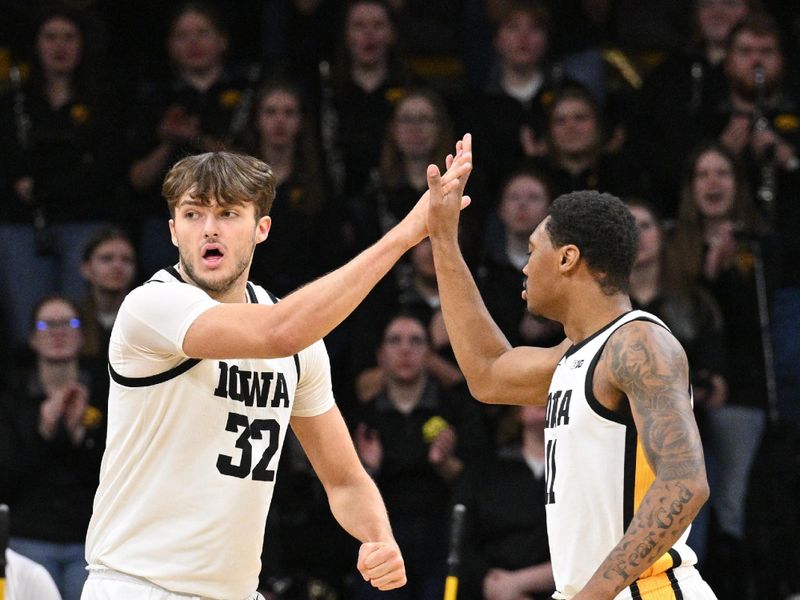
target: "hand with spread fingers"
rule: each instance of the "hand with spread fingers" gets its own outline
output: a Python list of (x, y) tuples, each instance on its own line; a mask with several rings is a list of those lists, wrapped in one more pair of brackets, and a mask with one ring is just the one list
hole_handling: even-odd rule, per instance
[[(440, 175), (438, 180), (443, 191), (459, 199), (459, 210), (465, 208), (470, 202), (469, 198), (463, 195), (467, 180), (472, 169), (471, 138), (469, 134), (465, 134), (464, 138), (456, 143), (456, 155), (449, 155), (446, 159), (446, 172)], [(421, 197), (415, 206), (401, 222), (406, 226), (411, 242), (409, 247), (414, 246), (429, 235), (428, 226), (428, 218), (431, 189), (429, 188)], [(433, 168), (439, 175), (439, 170), (435, 165), (428, 166), (429, 175)]]
[(404, 562), (399, 547), (393, 542), (366, 542), (361, 545), (358, 558), (357, 567), (365, 581), (369, 581), (374, 588), (385, 591), (401, 587), (406, 584), (406, 575)]
[[(472, 165), (472, 135), (468, 133), (457, 143), (455, 156), (449, 155), (446, 161), (448, 169), (443, 176), (435, 165), (430, 165), (427, 172), (429, 191), (428, 227), (431, 238), (457, 240), (458, 230), (459, 214), (464, 205), (463, 193)], [(465, 163), (469, 165), (469, 170), (462, 176), (455, 178), (448, 178), (449, 173)]]

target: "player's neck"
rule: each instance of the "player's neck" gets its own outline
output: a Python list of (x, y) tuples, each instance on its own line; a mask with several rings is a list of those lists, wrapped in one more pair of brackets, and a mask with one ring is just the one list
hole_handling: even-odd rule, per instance
[(183, 267), (180, 262), (178, 268), (184, 280), (188, 283), (202, 290), (213, 299), (221, 303), (248, 303), (247, 286), (247, 279), (249, 274), (249, 270), (245, 270), (238, 279), (226, 288), (221, 290), (213, 290), (195, 281)]
[(613, 321), (623, 314), (631, 310), (631, 303), (628, 295), (621, 292), (610, 295), (604, 294), (595, 283), (594, 290), (587, 290), (584, 294), (577, 290), (574, 297), (581, 299), (573, 303), (567, 308), (567, 315), (562, 321), (566, 335), (572, 342), (576, 344), (581, 342)]
[(221, 303), (248, 303), (248, 299), (245, 279), (240, 282), (238, 282), (227, 289), (222, 291), (217, 291), (205, 290), (208, 295), (215, 300)]

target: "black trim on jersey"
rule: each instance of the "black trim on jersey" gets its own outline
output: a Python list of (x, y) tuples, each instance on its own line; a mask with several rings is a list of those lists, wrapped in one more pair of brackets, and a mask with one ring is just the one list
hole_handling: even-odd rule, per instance
[[(177, 270), (174, 266), (164, 267), (162, 270), (167, 272), (180, 282), (182, 283), (186, 283)], [(166, 283), (167, 281), (153, 278), (156, 276), (144, 282), (145, 284), (150, 283)]]
[[(682, 563), (682, 559), (678, 551), (673, 548), (671, 548), (668, 552), (673, 561), (672, 567), (671, 567), (664, 572), (670, 583), (671, 589), (675, 597), (675, 600), (683, 600), (683, 595), (678, 581), (674, 573), (674, 568), (679, 567)], [(632, 600), (640, 600), (642, 599), (637, 580), (629, 586), (631, 592)]]
[[(300, 369), (299, 356), (296, 352), (293, 356), (298, 382), (300, 378)], [(254, 289), (252, 289), (248, 281), (248, 294), (250, 294), (251, 302), (258, 303), (255, 293)], [(265, 289), (264, 291), (266, 292), (275, 305), (279, 300), (273, 293)]]
[(251, 304), (258, 304), (258, 300), (254, 289), (251, 283), (248, 281), (246, 284), (246, 290)]
[[(139, 387), (152, 385), (163, 382), (188, 370), (202, 359), (189, 359), (189, 360), (166, 372), (152, 376), (141, 378), (129, 378), (119, 374), (109, 365), (109, 372), (116, 383), (130, 387)], [(248, 281), (246, 284), (246, 291), (249, 299), (252, 304), (259, 304), (258, 299), (253, 285)], [(182, 283), (186, 283), (181, 276), (175, 267), (172, 265), (164, 269), (175, 278)], [(298, 382), (300, 378), (300, 366), (298, 353), (293, 355)], [(264, 290), (268, 295), (273, 303), (277, 303), (278, 299), (271, 291)], [(150, 280), (156, 282), (162, 282), (159, 280)]]
[(635, 427), (632, 423), (626, 426), (624, 455), (623, 464), (623, 531), (627, 530), (633, 518), (635, 510), (635, 496), (636, 464), (638, 440), (638, 435)]
[[(585, 395), (588, 404), (592, 410), (600, 416), (614, 422), (628, 426), (633, 426), (633, 421), (632, 414), (623, 414), (608, 408), (601, 404), (596, 398), (593, 392), (593, 378), (596, 366), (601, 356), (606, 345), (610, 339), (613, 332), (605, 342), (604, 342), (593, 357), (588, 367), (585, 382)], [(638, 321), (644, 321), (652, 323), (665, 328), (668, 332), (669, 330), (657, 321), (643, 315), (630, 320), (619, 327)], [(623, 315), (583, 342), (584, 343), (617, 322)]]
[[(683, 600), (683, 595), (678, 582), (674, 574), (674, 570), (670, 567), (665, 573), (671, 585), (671, 589), (676, 600)], [(629, 587), (631, 594), (632, 600), (642, 600), (641, 592), (638, 586), (638, 582), (634, 581)], [(657, 588), (660, 590), (663, 588)]]
[[(587, 369), (584, 391), (588, 406), (598, 415), (608, 420), (622, 425), (626, 427), (623, 467), (623, 531), (627, 529), (634, 516), (636, 465), (638, 438), (638, 433), (631, 413), (624, 414), (608, 408), (600, 403), (593, 393), (593, 378), (596, 366), (608, 340), (606, 340), (593, 357)], [(627, 322), (642, 321), (652, 322), (661, 325), (655, 321), (643, 316)]]
[(608, 420), (627, 426), (633, 426), (633, 420), (631, 415), (626, 415), (608, 408), (599, 402), (593, 393), (593, 378), (596, 366), (605, 346), (605, 342), (593, 357), (587, 368), (585, 383), (585, 397), (590, 408), (598, 415)]
[(630, 588), (632, 600), (642, 600), (641, 592), (640, 591), (638, 585), (636, 581), (634, 581), (630, 586)]
[(567, 357), (581, 349), (585, 345), (608, 329), (633, 310), (627, 311), (580, 342), (568, 348), (563, 357)]
[(682, 565), (683, 560), (678, 551), (672, 548), (667, 552), (673, 560), (672, 568), (676, 568)]
[(665, 572), (668, 578), (671, 585), (671, 588), (675, 596), (675, 600), (683, 600), (683, 595), (678, 581), (674, 573), (674, 569), (670, 568)]
[(109, 363), (108, 368), (111, 378), (118, 384), (127, 387), (147, 387), (165, 382), (186, 372), (199, 363), (202, 359), (191, 358), (164, 372), (154, 375), (143, 377), (126, 377), (116, 372)]
[(186, 282), (182, 277), (173, 264), (164, 269), (180, 282), (182, 283), (186, 283)]

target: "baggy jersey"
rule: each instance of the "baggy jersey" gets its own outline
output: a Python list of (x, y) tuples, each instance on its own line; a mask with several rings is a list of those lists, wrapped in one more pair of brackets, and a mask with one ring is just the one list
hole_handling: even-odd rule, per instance
[[(273, 492), (280, 453), (291, 416), (315, 416), (334, 407), (328, 357), (321, 340), (294, 356), (272, 359), (191, 359), (182, 352), (183, 336), (197, 316), (217, 303), (200, 289), (183, 282), (175, 268), (163, 270), (126, 297), (113, 328), (109, 351), (110, 388), (108, 410), (108, 438), (86, 544), (88, 564), (139, 577), (174, 592), (213, 598), (242, 599), (256, 591), (265, 523)], [(270, 303), (276, 301), (264, 289), (247, 283), (249, 302)]]
[[(667, 328), (657, 317), (642, 311), (630, 311), (580, 343), (571, 347), (557, 365), (548, 394), (545, 435), (546, 455), (546, 513), (552, 565), (557, 591), (564, 597), (571, 597), (584, 587), (597, 568), (621, 539), (655, 476), (647, 461), (632, 417), (609, 410), (598, 402), (592, 391), (594, 370), (608, 338), (621, 326), (635, 320), (646, 320)], [(696, 564), (696, 555), (686, 544), (688, 528), (678, 542), (641, 575), (640, 579), (618, 595), (616, 599), (659, 598), (681, 598), (681, 594), (647, 595), (647, 591), (664, 588), (665, 593), (677, 586), (676, 569)], [(687, 388), (687, 397), (691, 402), (691, 391)]]

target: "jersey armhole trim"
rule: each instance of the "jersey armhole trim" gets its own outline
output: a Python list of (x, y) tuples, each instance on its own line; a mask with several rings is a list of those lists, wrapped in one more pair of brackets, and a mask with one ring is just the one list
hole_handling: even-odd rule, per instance
[(111, 379), (116, 383), (122, 386), (129, 387), (146, 387), (163, 383), (186, 372), (201, 362), (201, 359), (192, 358), (185, 361), (168, 370), (158, 374), (144, 377), (127, 377), (120, 374), (114, 370), (109, 362), (108, 368)]
[[(585, 382), (585, 397), (590, 408), (598, 415), (608, 420), (624, 425), (629, 426), (633, 424), (633, 420), (632, 416), (626, 416), (616, 411), (607, 408), (598, 401), (593, 392), (593, 380), (596, 366), (603, 351), (611, 336), (615, 332), (612, 332), (609, 337), (599, 348), (592, 359), (588, 367)], [(669, 331), (666, 327), (657, 321), (643, 316), (629, 320), (621, 326), (636, 321), (643, 321), (652, 323)]]
[[(249, 281), (247, 284), (247, 290), (250, 297), (252, 303), (258, 303), (255, 291)], [(296, 352), (293, 356), (296, 371), (297, 379), (299, 382), (301, 372), (300, 367), (299, 356)], [(280, 300), (273, 293), (268, 290), (264, 289), (274, 304), (275, 304)]]

